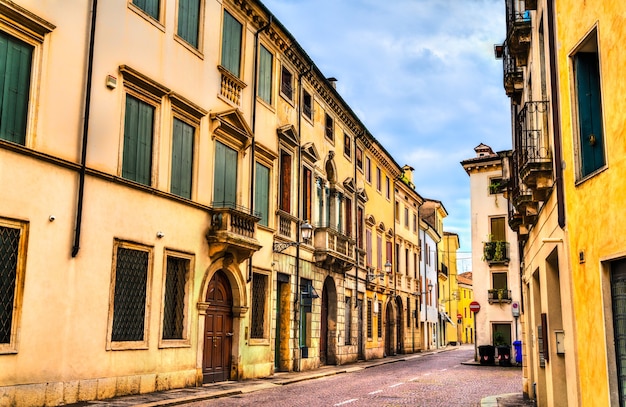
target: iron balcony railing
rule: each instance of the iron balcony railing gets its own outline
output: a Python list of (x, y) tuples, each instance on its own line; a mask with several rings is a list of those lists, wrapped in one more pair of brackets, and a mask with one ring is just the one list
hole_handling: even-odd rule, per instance
[(526, 165), (537, 163), (551, 163), (552, 155), (549, 139), (548, 128), (548, 117), (549, 101), (530, 101), (525, 103), (524, 108), (517, 114), (517, 123), (519, 127), (521, 145), (519, 153), (519, 167), (521, 171)]
[(509, 303), (512, 301), (511, 294), (511, 290), (505, 289), (499, 288), (501, 289), (488, 289), (488, 300), (489, 304), (498, 302), (501, 303)]
[(510, 254), (510, 244), (505, 241), (491, 241), (489, 242), (484, 242), (484, 249), (483, 247), (484, 259), (490, 264), (497, 264), (508, 263), (510, 259), (509, 252)]

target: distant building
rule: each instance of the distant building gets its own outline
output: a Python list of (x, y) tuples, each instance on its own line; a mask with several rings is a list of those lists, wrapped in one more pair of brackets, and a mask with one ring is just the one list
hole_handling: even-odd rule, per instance
[(465, 272), (457, 276), (457, 278), (459, 289), (458, 311), (461, 316), (460, 321), (457, 321), (460, 327), (461, 333), (461, 343), (474, 343), (474, 314), (469, 307), (471, 302), (474, 301), (473, 289), (472, 272)]

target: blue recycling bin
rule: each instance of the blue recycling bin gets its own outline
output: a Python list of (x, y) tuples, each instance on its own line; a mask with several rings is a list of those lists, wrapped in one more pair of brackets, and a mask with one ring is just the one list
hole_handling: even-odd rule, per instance
[(521, 364), (522, 362), (522, 342), (520, 341), (514, 341), (513, 344), (515, 348), (515, 360), (517, 364)]

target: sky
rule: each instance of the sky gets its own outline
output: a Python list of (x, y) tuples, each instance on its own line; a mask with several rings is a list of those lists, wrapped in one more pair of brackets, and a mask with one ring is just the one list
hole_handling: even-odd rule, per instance
[(504, 0), (261, 0), (277, 19), (286, 27), (324, 75), (337, 78), (336, 89), (367, 128), (401, 166), (407, 164), (415, 168), (413, 181), (419, 194), (423, 197), (442, 201), (449, 215), (444, 220), (444, 230), (459, 234), (461, 248), (457, 253), (460, 272), (471, 271), (471, 241), (469, 177), (459, 162), (475, 156), (474, 148), (481, 143), (491, 146), (494, 151), (510, 149), (510, 106), (503, 88), (502, 75), (502, 61), (494, 58), (493, 45), (503, 42), (505, 34)]

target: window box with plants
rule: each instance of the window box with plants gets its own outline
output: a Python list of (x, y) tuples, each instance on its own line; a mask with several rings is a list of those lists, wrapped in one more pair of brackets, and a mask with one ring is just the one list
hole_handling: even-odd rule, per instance
[(508, 263), (509, 259), (509, 243), (504, 241), (490, 241), (488, 242), (484, 242), (484, 260), (490, 264), (501, 263)]

